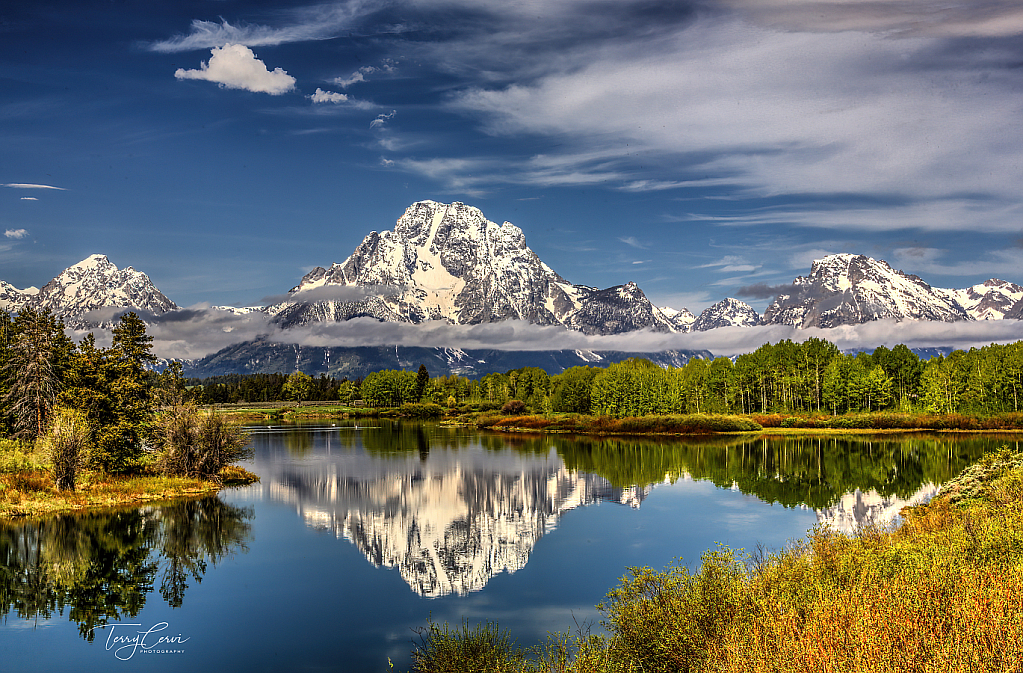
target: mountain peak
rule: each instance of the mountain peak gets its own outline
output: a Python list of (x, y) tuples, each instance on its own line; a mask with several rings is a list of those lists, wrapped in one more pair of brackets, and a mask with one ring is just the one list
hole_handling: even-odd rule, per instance
[(792, 284), (792, 290), (778, 295), (765, 312), (763, 324), (784, 324), (800, 327), (833, 327), (846, 324), (857, 324), (881, 319), (908, 320), (929, 320), (950, 322), (974, 319), (948, 291), (936, 290), (918, 277), (895, 270), (887, 262), (862, 255), (836, 254), (814, 261), (809, 275), (797, 277)]
[(726, 298), (703, 311), (691, 326), (691, 331), (704, 331), (721, 327), (749, 327), (759, 325), (762, 317), (749, 305), (739, 300), (732, 298)]
[(292, 292), (323, 286), (373, 287), (381, 291), (364, 299), (302, 302), (298, 298), (266, 308), (281, 325), (292, 325), (367, 316), (383, 320), (417, 323), (429, 320), (441, 320), (456, 324), (477, 324), (513, 319), (546, 325), (563, 325), (593, 333), (612, 333), (645, 327), (674, 331), (670, 322), (654, 308), (635, 282), (602, 291), (570, 283), (545, 264), (527, 245), (523, 231), (509, 221), (499, 225), (487, 219), (479, 209), (457, 201), (449, 204), (424, 199), (409, 206), (397, 221), (394, 229), (370, 233), (346, 260), (327, 269), (315, 267)]
[(82, 317), (87, 313), (101, 309), (128, 308), (159, 314), (178, 308), (176, 304), (160, 292), (152, 283), (147, 275), (130, 267), (120, 270), (103, 254), (94, 254), (62, 271), (59, 275), (44, 286), (28, 303), (32, 307), (51, 311), (57, 316), (63, 318), (69, 327), (85, 329), (107, 324), (108, 318), (93, 320)]

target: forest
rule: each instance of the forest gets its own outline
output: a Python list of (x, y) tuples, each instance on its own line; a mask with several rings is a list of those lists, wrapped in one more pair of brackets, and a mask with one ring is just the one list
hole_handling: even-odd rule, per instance
[(291, 374), (236, 376), (188, 381), (191, 394), (200, 403), (302, 399), (362, 400), (369, 407), (394, 407), (410, 403), (432, 403), (447, 407), (485, 403), (499, 406), (518, 399), (533, 413), (567, 412), (620, 417), (656, 414), (688, 414), (711, 413), (746, 414), (814, 412), (835, 415), (851, 412), (896, 411), (948, 414), (1017, 412), (1023, 402), (1023, 342), (991, 345), (922, 360), (904, 345), (853, 354), (844, 353), (827, 340), (812, 338), (802, 342), (784, 340), (733, 358), (693, 359), (681, 368), (663, 368), (645, 359), (631, 359), (605, 367), (573, 367), (552, 377), (538, 367), (525, 367), (472, 379), (455, 375), (431, 377), (422, 365), (418, 371), (384, 370), (354, 381)]

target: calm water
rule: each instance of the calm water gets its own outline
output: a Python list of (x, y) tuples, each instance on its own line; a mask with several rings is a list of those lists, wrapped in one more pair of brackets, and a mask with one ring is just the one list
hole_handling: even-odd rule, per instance
[[(262, 476), (261, 483), (210, 498), (0, 527), (0, 660), (7, 671), (211, 670), (386, 671), (388, 657), (407, 670), (414, 629), (432, 619), (447, 622), (497, 620), (527, 646), (539, 641), (550, 631), (600, 626), (594, 606), (630, 566), (663, 567), (679, 557), (692, 566), (718, 542), (738, 548), (779, 547), (821, 521), (846, 531), (866, 522), (891, 522), (903, 505), (928, 499), (938, 486), (988, 449), (1007, 442), (996, 438), (813, 439), (665, 442), (506, 437), (427, 425), (364, 421), (359, 424), (252, 428), (256, 456), (249, 467)], [(138, 638), (155, 647), (148, 651), (131, 643)]]

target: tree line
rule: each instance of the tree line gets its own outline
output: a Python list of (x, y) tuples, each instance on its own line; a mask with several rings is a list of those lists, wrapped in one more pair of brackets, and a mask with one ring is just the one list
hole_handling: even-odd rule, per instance
[[(158, 374), (151, 370), (156, 358), (151, 351), (153, 338), (146, 333), (146, 325), (135, 313), (125, 313), (113, 327), (111, 347), (98, 347), (92, 333), (77, 343), (67, 336), (63, 322), (49, 312), (24, 308), (13, 317), (0, 311), (0, 435), (41, 447), (52, 464), (55, 483), (61, 490), (75, 490), (75, 475), (85, 467), (113, 474), (129, 474), (155, 470), (169, 475), (216, 479), (220, 468), (247, 455), (245, 436), (211, 415), (202, 415), (188, 401), (180, 363), (175, 363)], [(175, 413), (157, 414), (158, 410), (169, 408)]]
[(552, 377), (537, 367), (526, 367), (503, 373), (493, 373), (474, 380), (454, 375), (430, 378), (421, 371), (384, 370), (367, 375), (358, 391), (367, 406), (389, 406), (428, 402), (450, 407), (470, 403), (503, 403), (519, 399), (533, 413), (568, 412), (620, 417), (656, 414), (726, 413), (739, 414), (811, 412), (833, 414), (890, 410), (944, 413), (991, 413), (1020, 411), (1023, 400), (1023, 342), (990, 345), (923, 360), (904, 345), (853, 354), (843, 353), (827, 339), (811, 338), (803, 342), (784, 340), (733, 358), (692, 359), (684, 366), (663, 368), (646, 359), (634, 358), (602, 368), (574, 367)]

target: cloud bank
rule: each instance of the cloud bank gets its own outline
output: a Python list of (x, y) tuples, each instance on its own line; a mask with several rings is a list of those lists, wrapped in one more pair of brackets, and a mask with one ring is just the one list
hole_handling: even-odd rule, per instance
[(211, 51), (211, 57), (208, 63), (203, 61), (199, 70), (186, 70), (180, 67), (175, 73), (176, 79), (187, 79), (202, 80), (214, 82), (225, 88), (245, 90), (273, 95), (280, 95), (294, 89), (296, 79), (280, 68), (276, 68), (271, 73), (262, 61), (257, 58), (252, 50), (241, 44), (227, 44), (222, 47), (214, 47)]
[[(1007, 320), (947, 323), (885, 320), (826, 329), (798, 329), (789, 326), (729, 327), (687, 334), (669, 334), (644, 330), (619, 335), (590, 336), (561, 327), (540, 325), (514, 320), (475, 325), (453, 325), (438, 320), (417, 324), (382, 322), (369, 318), (358, 318), (342, 322), (316, 323), (281, 330), (265, 312), (240, 314), (202, 304), (156, 316), (141, 314), (154, 341), (154, 351), (159, 357), (196, 359), (235, 344), (260, 338), (273, 342), (322, 347), (394, 346), (535, 351), (566, 349), (650, 353), (668, 350), (708, 350), (716, 356), (730, 356), (753, 351), (761, 345), (787, 339), (802, 341), (812, 337), (827, 339), (842, 349), (873, 349), (880, 345), (891, 347), (902, 343), (912, 347), (951, 347), (963, 349), (1023, 340), (1023, 321)], [(93, 320), (113, 321), (128, 309), (105, 308), (88, 315)]]

